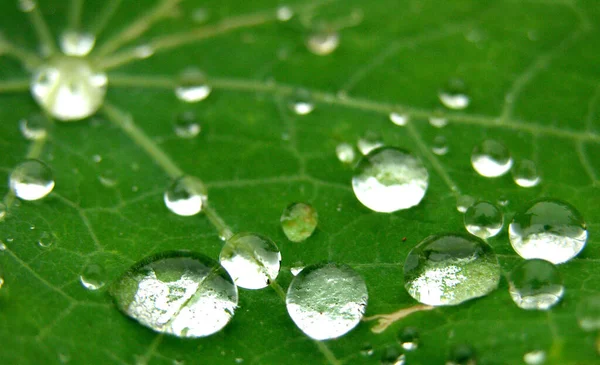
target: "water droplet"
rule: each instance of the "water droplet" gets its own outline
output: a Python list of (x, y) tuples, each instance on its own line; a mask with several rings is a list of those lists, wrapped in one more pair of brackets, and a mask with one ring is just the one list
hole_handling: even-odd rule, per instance
[(92, 156), (92, 160), (96, 163), (100, 163), (102, 160), (102, 156), (97, 154), (96, 154)]
[(293, 276), (297, 276), (304, 268), (304, 266), (302, 265), (297, 265), (299, 266), (294, 266), (290, 268), (290, 271)]
[(577, 255), (585, 246), (588, 234), (586, 225), (581, 215), (574, 207), (567, 203), (559, 200), (546, 198), (535, 201), (528, 206), (525, 210), (517, 213), (509, 226), (509, 239), (514, 250), (522, 257), (526, 259), (539, 258), (558, 264), (568, 261)]
[(433, 116), (429, 118), (429, 124), (433, 127), (438, 128), (442, 128), (448, 125), (448, 119), (442, 116)]
[(10, 175), (9, 181), (11, 190), (18, 198), (29, 201), (38, 200), (43, 198), (49, 194), (53, 189), (55, 185), (53, 174), (49, 166), (38, 160), (31, 159), (23, 162), (16, 166)]
[(412, 207), (420, 203), (427, 191), (429, 175), (420, 159), (406, 151), (391, 147), (384, 147), (375, 150), (361, 159), (355, 171), (352, 181), (353, 190), (358, 200), (369, 209), (378, 212), (392, 212)]
[(375, 149), (380, 148), (378, 147), (383, 147), (384, 143), (381, 139), (380, 135), (375, 132), (371, 131), (367, 131), (357, 142), (357, 146), (360, 152), (364, 155), (368, 154)]
[(146, 44), (147, 45), (143, 45), (137, 46), (134, 50), (135, 56), (139, 59), (146, 59), (152, 56), (155, 52), (154, 48), (150, 45)]
[(53, 243), (53, 239), (52, 235), (47, 232), (43, 232), (40, 236), (38, 240), (38, 245), (41, 247), (45, 248), (50, 247)]
[(596, 331), (600, 329), (600, 295), (596, 294), (597, 295), (592, 295), (582, 298), (577, 306), (576, 313), (577, 320), (581, 328), (586, 331)]
[(288, 21), (293, 17), (294, 13), (292, 9), (288, 6), (284, 5), (282, 5), (277, 8), (276, 16), (279, 21)]
[(419, 338), (419, 334), (417, 329), (413, 327), (407, 327), (400, 330), (397, 336), (398, 341), (404, 350), (408, 351), (412, 351), (417, 349), (419, 345), (420, 340)]
[(497, 288), (500, 278), (500, 267), (493, 249), (483, 241), (476, 237), (456, 233), (430, 236), (412, 249), (407, 257), (404, 267), (405, 288), (412, 297), (424, 304), (437, 306), (442, 305), (456, 305), (472, 299), (484, 296)]
[(384, 349), (381, 358), (380, 365), (404, 365), (406, 362), (406, 358), (405, 354), (402, 354), (400, 350), (395, 346), (389, 346)]
[(459, 195), (457, 198), (457, 203), (456, 207), (459, 212), (462, 213), (466, 213), (466, 212), (470, 206), (472, 206), (475, 202), (475, 198), (471, 196), (467, 195)]
[(19, 122), (19, 128), (24, 138), (31, 141), (36, 140), (40, 140), (46, 138), (48, 133), (47, 132), (48, 122), (46, 118), (41, 114), (35, 114), (26, 119), (21, 119)]
[(355, 156), (355, 151), (353, 146), (348, 143), (341, 143), (336, 146), (336, 154), (340, 162), (347, 164), (350, 164), (354, 162)]
[(260, 234), (243, 232), (236, 234), (227, 240), (221, 251), (219, 258), (221, 264), (228, 272), (237, 286), (248, 289), (260, 289), (265, 287), (275, 280), (278, 275), (280, 268), (281, 255), (275, 243), (269, 238)]
[(531, 259), (520, 264), (512, 270), (509, 279), (509, 292), (514, 302), (522, 309), (529, 309), (546, 310), (558, 303), (562, 297), (564, 292), (564, 288), (560, 274), (556, 266), (547, 261), (538, 259)]
[(164, 194), (164, 200), (165, 204), (170, 211), (181, 216), (190, 216), (195, 215), (202, 211), (202, 209), (206, 201), (206, 189), (200, 180), (194, 177), (186, 176), (175, 180)]
[(80, 32), (72, 30), (68, 30), (63, 33), (60, 38), (60, 46), (62, 51), (65, 55), (72, 56), (80, 56), (78, 57), (87, 56), (91, 52), (94, 47), (96, 40), (94, 34), (88, 33)]
[(0, 222), (2, 222), (6, 217), (7, 213), (7, 209), (5, 204), (1, 202), (0, 203)]
[(308, 266), (297, 275), (292, 281), (287, 292), (286, 304), (289, 315), (298, 327), (308, 336), (317, 340), (325, 340), (340, 337), (348, 332), (358, 325), (364, 314), (368, 299), (367, 287), (361, 276), (348, 266), (332, 263), (322, 263)]
[(409, 117), (405, 114), (404, 114), (397, 112), (393, 112), (389, 114), (389, 118), (392, 123), (399, 126), (404, 126), (408, 123), (409, 119)]
[(371, 356), (374, 354), (374, 350), (372, 345), (368, 344), (366, 344), (361, 348), (360, 353), (361, 355), (367, 357)]
[(486, 140), (472, 150), (471, 160), (472, 166), (479, 175), (486, 177), (498, 177), (507, 173), (512, 166), (513, 160), (508, 149), (500, 142), (493, 140)]
[(82, 273), (79, 278), (82, 285), (86, 289), (93, 291), (101, 289), (105, 285), (106, 275), (105, 271), (103, 267), (97, 264), (88, 264), (84, 269)]
[(540, 350), (537, 350), (526, 353), (523, 357), (523, 361), (528, 365), (540, 365), (544, 363), (546, 359), (546, 354), (544, 351)]
[(285, 208), (280, 219), (282, 228), (287, 238), (293, 242), (302, 242), (311, 236), (317, 227), (318, 219), (318, 213), (311, 205), (303, 203), (293, 203)]
[(34, 10), (37, 6), (37, 2), (34, 0), (18, 0), (18, 4), (19, 8), (22, 12), (30, 12)]
[(72, 121), (84, 119), (94, 114), (104, 102), (108, 80), (106, 74), (96, 70), (92, 66), (86, 59), (75, 57), (64, 56), (52, 58), (34, 73), (31, 83), (31, 93), (38, 104), (53, 117), (63, 121)]
[(302, 89), (298, 89), (294, 94), (293, 98), (290, 103), (290, 107), (293, 112), (298, 115), (307, 115), (311, 113), (315, 109), (315, 105), (312, 100), (310, 93), (306, 90)]
[(199, 134), (201, 130), (201, 126), (198, 122), (198, 118), (194, 112), (189, 111), (180, 114), (177, 116), (174, 127), (175, 134), (179, 137), (184, 138), (194, 138)]
[(221, 330), (233, 317), (238, 301), (237, 288), (228, 274), (217, 262), (203, 255), (190, 252), (167, 252), (152, 256), (135, 265), (111, 287), (111, 293), (119, 309), (145, 326), (158, 332), (171, 334), (180, 337), (187, 337), (191, 338), (208, 336)]
[(541, 180), (534, 162), (529, 160), (520, 160), (512, 169), (512, 173), (513, 179), (517, 185), (527, 188), (537, 186)]
[(195, 103), (206, 99), (211, 93), (212, 89), (208, 84), (205, 75), (200, 71), (193, 68), (184, 70), (180, 75), (178, 85), (174, 91), (178, 99), (184, 102), (191, 103)]
[(470, 103), (470, 99), (466, 92), (466, 86), (463, 80), (457, 79), (451, 79), (444, 87), (438, 94), (439, 99), (446, 108), (456, 110), (460, 110), (464, 109), (468, 107)]
[(475, 350), (470, 346), (465, 344), (456, 345), (451, 348), (448, 359), (446, 365), (477, 365)]
[(464, 224), (468, 232), (480, 238), (485, 239), (495, 236), (499, 233), (503, 225), (503, 215), (499, 208), (491, 202), (483, 201), (479, 201), (468, 208), (464, 216)]
[(449, 149), (446, 137), (441, 135), (439, 135), (434, 138), (431, 148), (433, 153), (437, 155), (446, 155)]
[(340, 35), (335, 31), (318, 31), (309, 35), (306, 41), (307, 49), (312, 53), (316, 55), (323, 56), (328, 55), (335, 51), (339, 45), (340, 41)]

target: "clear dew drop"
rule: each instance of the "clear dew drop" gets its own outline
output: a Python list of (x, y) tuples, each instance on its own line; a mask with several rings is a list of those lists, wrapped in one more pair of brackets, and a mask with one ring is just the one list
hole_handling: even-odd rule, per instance
[(490, 202), (484, 201), (479, 201), (468, 208), (464, 216), (464, 225), (468, 232), (480, 238), (485, 239), (495, 236), (499, 233), (503, 226), (504, 219), (502, 211), (497, 206)]
[(512, 270), (509, 279), (509, 292), (513, 300), (518, 307), (529, 310), (547, 310), (559, 302), (564, 293), (564, 288), (561, 276), (556, 266), (548, 261), (537, 259), (531, 259), (520, 264)]
[(305, 203), (292, 203), (285, 208), (280, 219), (280, 222), (284, 233), (289, 240), (293, 242), (300, 242), (304, 241), (310, 237), (316, 229), (318, 221), (318, 214), (314, 207)]
[(192, 216), (201, 212), (205, 203), (207, 198), (206, 189), (200, 180), (194, 177), (188, 176), (184, 176), (174, 181), (164, 194), (164, 201), (167, 208), (172, 212), (181, 216)]
[(19, 129), (24, 138), (31, 141), (43, 139), (47, 137), (48, 133), (48, 121), (42, 114), (36, 113), (25, 119), (21, 119), (19, 122)]
[(304, 268), (304, 266), (302, 265), (297, 265), (290, 268), (290, 271), (293, 276), (297, 276)]
[(582, 251), (586, 243), (588, 235), (586, 223), (576, 208), (566, 202), (549, 198), (545, 198), (530, 203), (525, 210), (518, 212), (509, 226), (509, 239), (514, 250), (522, 257), (526, 259), (540, 258), (556, 264), (567, 262)]
[(438, 134), (433, 140), (431, 148), (433, 153), (439, 156), (445, 155), (448, 153), (449, 149), (447, 140), (445, 136), (439, 135)]
[(521, 160), (515, 164), (512, 169), (512, 173), (513, 179), (516, 184), (521, 187), (527, 188), (536, 186), (540, 183), (541, 179), (538, 173), (536, 165), (533, 161), (529, 160)]
[(383, 349), (380, 361), (380, 365), (406, 365), (406, 355), (402, 353), (400, 349), (395, 346), (389, 346)]
[(354, 162), (356, 155), (354, 148), (351, 144), (343, 142), (343, 143), (338, 144), (336, 147), (336, 154), (339, 161), (345, 164), (351, 164)]
[(42, 232), (39, 238), (38, 237), (38, 242), (37, 242), (40, 247), (47, 248), (53, 245), (54, 242), (53, 237), (50, 233), (46, 232)]
[(429, 175), (421, 160), (407, 151), (391, 147), (384, 147), (375, 150), (363, 157), (358, 164), (352, 179), (352, 185), (355, 195), (360, 202), (368, 208), (377, 212), (392, 212), (410, 208), (420, 203), (428, 189)]
[(398, 126), (404, 126), (409, 123), (409, 119), (408, 115), (397, 112), (392, 112), (389, 114), (389, 118), (392, 123)]
[(80, 32), (72, 30), (68, 30), (61, 34), (60, 41), (60, 47), (62, 51), (65, 55), (72, 56), (77, 56), (81, 57), (86, 56), (91, 52), (95, 45), (96, 40), (94, 35), (90, 33)]
[(467, 195), (459, 195), (457, 198), (457, 202), (456, 207), (458, 212), (462, 213), (466, 213), (466, 212), (470, 206), (471, 206), (475, 203), (476, 199), (474, 197)]
[(100, 289), (105, 286), (106, 275), (105, 270), (101, 265), (95, 264), (88, 264), (84, 269), (79, 278), (81, 283), (84, 288), (91, 291), (95, 291)]
[(310, 52), (316, 55), (323, 56), (328, 55), (332, 53), (336, 50), (339, 45), (340, 41), (340, 37), (338, 31), (329, 31), (319, 31), (311, 33), (308, 37), (306, 41), (306, 46)]
[(420, 339), (419, 333), (417, 329), (413, 327), (405, 327), (398, 332), (397, 339), (401, 346), (405, 351), (414, 351), (419, 347)]
[(53, 189), (55, 185), (53, 174), (49, 166), (39, 160), (31, 159), (23, 162), (16, 166), (10, 175), (9, 181), (11, 190), (18, 198), (29, 201), (38, 200), (47, 196)]
[(358, 325), (364, 314), (368, 299), (367, 287), (363, 279), (358, 273), (348, 266), (334, 263), (321, 263), (308, 266), (301, 271), (292, 281), (287, 292), (286, 301), (287, 311), (294, 322), (306, 335), (316, 340), (325, 340), (339, 337), (345, 334)]
[(379, 134), (373, 131), (367, 131), (357, 142), (357, 146), (359, 151), (364, 155), (368, 154), (375, 149), (385, 146)]
[(454, 110), (462, 110), (468, 107), (470, 103), (470, 98), (467, 94), (467, 89), (465, 84), (463, 80), (459, 79), (452, 79), (439, 91), (438, 96), (440, 101), (446, 108)]
[(277, 8), (276, 12), (276, 16), (278, 20), (284, 22), (288, 21), (294, 16), (294, 12), (293, 11), (290, 7), (285, 5), (282, 5)]
[(528, 365), (543, 365), (546, 359), (546, 355), (545, 351), (540, 350), (536, 350), (524, 354), (523, 359), (524, 363)]
[(492, 178), (501, 176), (507, 173), (511, 168), (513, 164), (513, 160), (509, 151), (502, 143), (494, 140), (487, 140), (474, 147), (471, 157), (471, 162), (472, 166), (477, 173), (482, 176)]
[(448, 119), (442, 116), (433, 116), (429, 118), (429, 123), (432, 127), (439, 128), (443, 128), (448, 125)]
[(200, 71), (194, 68), (190, 68), (183, 71), (180, 75), (178, 84), (175, 90), (175, 94), (180, 101), (188, 103), (195, 103), (206, 99), (210, 94), (212, 90), (211, 86), (207, 82), (205, 75)]
[(54, 118), (63, 121), (76, 121), (92, 116), (104, 102), (108, 81), (106, 74), (93, 68), (91, 64), (83, 58), (66, 56), (51, 58), (34, 72), (30, 87), (32, 96), (41, 107)]
[(448, 359), (445, 365), (476, 365), (477, 363), (475, 350), (469, 345), (463, 344), (459, 344), (461, 345), (456, 345), (451, 348)]
[(585, 331), (595, 331), (600, 330), (600, 294), (593, 295), (587, 296), (581, 299), (577, 306), (576, 311), (576, 315), (579, 326)]
[(219, 258), (221, 264), (228, 272), (237, 286), (247, 289), (261, 289), (267, 286), (277, 278), (280, 268), (281, 255), (279, 250), (275, 243), (268, 237), (255, 233), (242, 232), (234, 235), (226, 241), (221, 251)]
[(315, 105), (312, 99), (310, 92), (304, 89), (300, 89), (295, 92), (289, 105), (291, 110), (297, 115), (307, 115), (313, 112), (315, 108)]
[(421, 303), (434, 306), (457, 305), (466, 301), (487, 295), (497, 288), (500, 278), (500, 267), (493, 249), (483, 241), (477, 237), (455, 233), (430, 236), (413, 248), (407, 257), (404, 267), (404, 274), (405, 288), (412, 297)]
[(34, 0), (18, 0), (18, 4), (19, 10), (21, 10), (23, 12), (30, 12), (34, 10), (37, 6), (37, 2)]
[(150, 257), (135, 265), (129, 270), (111, 287), (110, 292), (120, 310), (143, 325), (157, 332), (170, 334), (180, 337), (194, 338), (208, 336), (221, 330), (231, 320), (237, 307), (238, 299), (238, 291), (230, 276), (218, 263), (204, 255), (186, 251), (160, 253)]
[(201, 127), (197, 117), (195, 113), (190, 111), (186, 111), (177, 115), (174, 127), (175, 134), (179, 137), (189, 139), (196, 137), (201, 131)]

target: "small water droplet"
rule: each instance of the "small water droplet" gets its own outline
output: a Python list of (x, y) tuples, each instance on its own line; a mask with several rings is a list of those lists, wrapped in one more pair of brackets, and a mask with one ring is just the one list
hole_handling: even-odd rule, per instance
[(196, 338), (208, 336), (219, 331), (231, 320), (237, 307), (238, 299), (237, 288), (228, 274), (217, 262), (203, 255), (186, 251), (158, 253), (136, 264), (111, 287), (111, 294), (120, 310), (143, 325), (157, 332), (170, 334), (180, 337)]
[(81, 283), (84, 288), (89, 290), (94, 291), (101, 289), (105, 285), (106, 275), (105, 271), (103, 267), (97, 264), (88, 264), (84, 269), (82, 273), (79, 278)]
[(475, 350), (471, 346), (464, 344), (459, 344), (461, 345), (456, 345), (451, 348), (448, 359), (446, 365), (477, 365)]
[(298, 115), (307, 115), (313, 112), (315, 108), (315, 105), (311, 97), (310, 92), (304, 89), (300, 89), (295, 92), (293, 97), (290, 103), (290, 107), (293, 112)]
[(512, 166), (513, 160), (508, 149), (500, 142), (493, 140), (486, 140), (474, 148), (472, 152), (471, 159), (472, 166), (479, 175), (486, 177), (498, 177), (507, 173)]
[(446, 155), (449, 149), (447, 140), (445, 136), (439, 135), (434, 138), (431, 148), (433, 153), (437, 155)]
[(294, 323), (307, 335), (313, 339), (322, 340), (336, 338), (345, 334), (358, 325), (364, 314), (368, 299), (367, 287), (361, 276), (348, 266), (332, 263), (321, 263), (308, 266), (297, 275), (292, 281), (287, 292), (286, 301), (287, 310)]
[(177, 116), (174, 127), (175, 134), (179, 137), (184, 138), (194, 138), (200, 133), (201, 129), (198, 119), (195, 113), (190, 111), (181, 113)]
[(53, 189), (55, 185), (53, 174), (49, 166), (39, 160), (31, 159), (23, 162), (16, 166), (10, 175), (9, 181), (11, 190), (18, 198), (30, 201), (42, 199), (48, 195)]
[(87, 56), (91, 52), (94, 47), (96, 39), (94, 35), (90, 33), (79, 32), (72, 30), (67, 30), (61, 35), (60, 40), (60, 46), (62, 51), (65, 55), (72, 56), (80, 56), (78, 57)]
[(30, 12), (34, 10), (37, 6), (37, 2), (34, 0), (18, 0), (18, 4), (19, 8), (22, 12)]
[(340, 41), (340, 37), (338, 32), (325, 30), (323, 31), (318, 31), (311, 33), (308, 37), (306, 41), (306, 46), (310, 52), (316, 55), (323, 56), (328, 55), (335, 51), (339, 45)]
[(564, 293), (564, 288), (560, 274), (556, 266), (547, 261), (539, 259), (531, 259), (520, 264), (512, 270), (509, 279), (509, 292), (514, 302), (522, 309), (547, 310), (559, 302)]
[(438, 306), (443, 305), (457, 305), (466, 301), (486, 295), (497, 288), (500, 278), (500, 267), (493, 249), (483, 241), (477, 237), (455, 233), (430, 236), (413, 248), (407, 257), (404, 267), (405, 288), (412, 297), (423, 304)]
[(290, 271), (293, 276), (297, 276), (304, 268), (304, 265), (298, 265), (290, 268)]
[(175, 93), (178, 99), (187, 103), (194, 103), (199, 102), (207, 98), (213, 89), (208, 84), (205, 75), (200, 71), (194, 68), (190, 68), (185, 70), (180, 74), (177, 88), (176, 86)]
[(383, 147), (384, 143), (381, 139), (381, 136), (377, 133), (372, 131), (368, 131), (357, 141), (357, 146), (360, 152), (364, 155), (368, 154), (375, 149), (380, 148), (378, 147)]
[(283, 21), (284, 22), (288, 21), (293, 17), (294, 13), (292, 9), (288, 6), (284, 5), (282, 5), (277, 8), (276, 16), (279, 21)]
[(406, 361), (406, 355), (401, 353), (400, 349), (395, 346), (389, 346), (385, 348), (384, 347), (380, 362), (381, 365), (405, 365)]
[(499, 208), (491, 202), (483, 201), (479, 201), (468, 208), (464, 216), (464, 224), (468, 232), (480, 238), (485, 239), (495, 236), (499, 233), (503, 225), (503, 215)]
[(438, 128), (442, 128), (448, 125), (448, 120), (446, 117), (440, 116), (433, 116), (429, 118), (429, 124), (433, 127)]
[(100, 163), (102, 160), (102, 156), (97, 154), (96, 154), (92, 156), (92, 160), (96, 163)]
[(405, 327), (398, 332), (397, 339), (400, 344), (404, 350), (409, 351), (413, 351), (417, 349), (419, 345), (420, 340), (418, 330), (413, 327)]
[(361, 159), (355, 171), (352, 181), (353, 190), (358, 200), (369, 209), (378, 212), (392, 212), (410, 208), (420, 203), (428, 188), (429, 175), (421, 160), (407, 151), (391, 147), (384, 147), (375, 150)]
[(201, 212), (206, 200), (206, 190), (201, 181), (194, 177), (186, 176), (175, 180), (164, 194), (164, 200), (165, 204), (170, 211), (181, 216), (190, 216), (195, 215)]
[(311, 236), (317, 227), (318, 219), (318, 213), (311, 205), (303, 203), (292, 203), (285, 208), (280, 219), (281, 226), (287, 238), (293, 242), (302, 242)]
[(438, 95), (439, 99), (444, 106), (449, 109), (456, 110), (460, 110), (464, 109), (468, 107), (470, 103), (470, 99), (466, 91), (466, 86), (463, 80), (454, 78), (454, 79), (449, 80), (447, 84), (439, 91)]
[(580, 300), (576, 310), (576, 315), (578, 323), (581, 328), (586, 331), (597, 331), (600, 327), (600, 295), (596, 294), (592, 295), (586, 296)]
[(546, 355), (545, 351), (540, 350), (537, 350), (526, 353), (523, 357), (523, 361), (528, 365), (540, 365), (544, 363), (546, 359)]
[(53, 243), (53, 239), (52, 235), (47, 232), (43, 232), (40, 236), (38, 240), (38, 245), (41, 247), (46, 248), (50, 247)]
[(336, 154), (340, 162), (347, 164), (350, 164), (354, 162), (355, 158), (355, 152), (354, 148), (351, 144), (347, 143), (343, 142), (345, 143), (341, 143), (336, 146)]
[(360, 353), (361, 355), (367, 357), (371, 356), (374, 354), (374, 350), (372, 345), (368, 344), (366, 344), (361, 348)]
[(40, 140), (46, 138), (48, 133), (47, 131), (48, 123), (47, 119), (43, 115), (38, 113), (39, 114), (34, 114), (26, 119), (21, 119), (19, 122), (19, 128), (24, 138), (31, 141), (36, 140)]
[(467, 195), (459, 195), (457, 198), (457, 203), (456, 207), (459, 212), (462, 213), (466, 213), (466, 212), (470, 206), (472, 206), (475, 202), (475, 198), (471, 196)]
[(513, 179), (517, 185), (527, 188), (537, 186), (541, 180), (534, 162), (529, 160), (521, 160), (515, 164), (515, 165), (512, 169), (512, 173)]
[(260, 289), (266, 287), (277, 278), (280, 268), (281, 255), (275, 243), (269, 238), (260, 234), (243, 232), (236, 234), (227, 240), (221, 251), (219, 258), (221, 264), (228, 272), (237, 286), (248, 289)]
[(392, 123), (399, 126), (404, 126), (409, 122), (409, 118), (408, 115), (397, 112), (392, 112), (389, 114), (389, 118)]
[(524, 210), (516, 214), (509, 227), (509, 239), (514, 250), (522, 257), (526, 259), (538, 258), (546, 260), (556, 264), (564, 263), (579, 254), (586, 244), (588, 234), (586, 225), (581, 215), (574, 206), (560, 200), (544, 198), (533, 202)]
[(151, 45), (145, 44), (146, 45), (141, 45), (136, 47), (134, 50), (135, 57), (139, 59), (146, 59), (154, 55), (155, 51), (153, 47)]

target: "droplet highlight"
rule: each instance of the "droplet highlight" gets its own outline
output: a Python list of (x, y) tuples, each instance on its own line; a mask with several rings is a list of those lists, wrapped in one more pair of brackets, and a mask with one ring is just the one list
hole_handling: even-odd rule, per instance
[(479, 175), (490, 178), (502, 176), (508, 172), (512, 166), (513, 160), (508, 149), (500, 142), (492, 140), (486, 140), (473, 149), (471, 157), (471, 163), (473, 168)]
[(334, 31), (318, 31), (310, 34), (306, 41), (306, 45), (309, 51), (314, 54), (319, 56), (323, 56), (328, 55), (332, 53), (338, 48), (340, 41), (340, 37), (338, 32)]
[(183, 71), (180, 75), (178, 84), (175, 90), (175, 94), (180, 101), (188, 103), (195, 103), (206, 99), (211, 93), (212, 89), (208, 84), (205, 76), (201, 71), (191, 68)]
[(289, 240), (293, 242), (300, 242), (304, 241), (310, 237), (316, 229), (318, 221), (318, 213), (311, 205), (304, 203), (293, 203), (285, 208), (280, 219), (280, 222), (284, 233)]
[(185, 176), (174, 181), (164, 194), (164, 201), (167, 208), (172, 212), (181, 216), (192, 216), (201, 212), (206, 201), (207, 196), (205, 187), (199, 179), (189, 176)]
[(480, 238), (485, 239), (496, 236), (500, 231), (502, 229), (504, 220), (502, 211), (497, 206), (490, 202), (484, 201), (479, 201), (468, 208), (464, 216), (464, 225), (468, 232)]
[(106, 273), (104, 268), (100, 265), (92, 263), (86, 266), (80, 276), (80, 282), (84, 288), (91, 291), (95, 291), (100, 289), (104, 287), (106, 283)]
[(469, 106), (470, 102), (470, 97), (467, 95), (466, 86), (463, 80), (459, 79), (452, 79), (439, 91), (438, 96), (440, 101), (446, 108), (454, 110), (461, 110), (465, 109)]
[(564, 288), (560, 274), (556, 266), (547, 261), (538, 259), (532, 259), (524, 262), (515, 267), (511, 273), (509, 279), (509, 292), (513, 300), (518, 307), (529, 310), (546, 310), (557, 304), (564, 294)]
[(47, 137), (48, 133), (48, 122), (46, 118), (41, 114), (34, 114), (29, 117), (25, 119), (21, 119), (19, 122), (19, 129), (24, 138), (31, 141), (41, 140)]
[(315, 105), (311, 97), (311, 94), (307, 90), (301, 89), (295, 92), (293, 97), (290, 103), (290, 107), (293, 112), (297, 115), (304, 116), (302, 115), (307, 115), (313, 112), (315, 108)]
[(414, 351), (419, 347), (420, 339), (419, 333), (417, 329), (413, 327), (405, 327), (398, 332), (397, 339), (401, 346), (405, 351)]
[(356, 155), (354, 148), (351, 144), (347, 143), (341, 143), (336, 146), (336, 154), (339, 161), (345, 164), (351, 164), (354, 162)]
[(389, 118), (392, 123), (398, 126), (404, 126), (408, 123), (409, 119), (408, 115), (402, 113), (396, 112), (392, 112), (389, 114)]
[(53, 189), (55, 185), (53, 174), (49, 166), (39, 160), (31, 159), (23, 162), (16, 166), (10, 175), (9, 181), (11, 190), (18, 198), (29, 201), (39, 200), (47, 196)]
[(521, 187), (528, 188), (537, 186), (540, 183), (541, 179), (538, 173), (536, 165), (533, 161), (529, 160), (520, 160), (512, 169), (512, 173), (513, 179), (516, 184)]

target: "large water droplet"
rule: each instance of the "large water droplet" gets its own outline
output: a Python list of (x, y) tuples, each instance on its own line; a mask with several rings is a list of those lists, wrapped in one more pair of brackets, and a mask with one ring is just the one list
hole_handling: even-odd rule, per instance
[(212, 89), (208, 84), (205, 76), (201, 71), (191, 68), (183, 71), (180, 75), (178, 84), (175, 90), (175, 93), (178, 99), (184, 102), (191, 103), (195, 103), (205, 99), (211, 94)]
[(392, 112), (389, 114), (389, 118), (392, 123), (399, 126), (404, 126), (408, 123), (409, 119), (408, 115), (397, 112)]
[(238, 298), (237, 288), (228, 274), (217, 262), (203, 255), (190, 252), (167, 252), (152, 256), (134, 266), (111, 287), (111, 292), (120, 310), (145, 326), (158, 332), (172, 334), (179, 337), (203, 337), (218, 332), (230, 321), (237, 306)]
[(177, 115), (174, 127), (175, 134), (182, 138), (194, 138), (200, 133), (201, 129), (197, 116), (194, 112), (188, 111)]
[(65, 55), (72, 56), (78, 56), (80, 57), (88, 55), (94, 47), (96, 39), (94, 35), (90, 33), (79, 32), (72, 30), (67, 30), (61, 35), (60, 40), (60, 46), (62, 51)]
[(88, 264), (84, 269), (79, 278), (81, 283), (84, 288), (93, 291), (101, 289), (105, 285), (106, 281), (106, 274), (104, 269), (101, 265), (95, 264)]
[(236, 285), (243, 288), (250, 289), (260, 289), (265, 287), (275, 280), (278, 275), (280, 268), (281, 255), (275, 243), (269, 238), (260, 234), (243, 232), (236, 234), (227, 240), (221, 251), (219, 258), (221, 265), (228, 271)]
[(457, 110), (461, 110), (467, 108), (470, 103), (470, 99), (466, 92), (466, 86), (463, 80), (457, 79), (450, 79), (445, 87), (439, 91), (438, 95), (439, 99), (443, 105), (449, 109)]
[(511, 273), (509, 279), (509, 292), (514, 302), (522, 309), (529, 309), (546, 310), (558, 303), (563, 296), (564, 290), (562, 279), (558, 270), (555, 265), (547, 261), (538, 259), (532, 259), (524, 262), (515, 267)]
[(338, 48), (340, 42), (340, 38), (339, 34), (335, 31), (318, 31), (309, 35), (306, 41), (306, 44), (309, 51), (316, 55), (323, 56), (330, 54)]
[(531, 351), (523, 355), (523, 361), (528, 365), (540, 365), (544, 363), (546, 359), (546, 354), (544, 351), (540, 350), (534, 350), (536, 351)]
[(537, 168), (534, 162), (529, 160), (520, 160), (512, 169), (512, 173), (513, 179), (517, 185), (527, 188), (537, 186), (541, 180), (541, 179), (537, 171)]
[(34, 114), (26, 119), (21, 119), (19, 122), (19, 128), (24, 138), (28, 140), (40, 140), (46, 138), (48, 133), (47, 131), (48, 123), (47, 119), (41, 114)]
[(318, 220), (318, 213), (312, 206), (304, 203), (292, 203), (284, 210), (280, 220), (284, 233), (289, 240), (295, 242), (302, 242), (312, 235), (317, 226)]
[(301, 271), (292, 281), (287, 293), (286, 304), (288, 312), (294, 322), (305, 334), (314, 339), (321, 340), (336, 338), (345, 334), (357, 326), (364, 314), (368, 299), (367, 287), (361, 276), (348, 266), (332, 263), (322, 263), (308, 266)]
[(421, 160), (408, 152), (400, 149), (389, 147), (385, 147), (374, 150), (359, 162), (352, 180), (353, 190), (358, 200), (369, 209), (378, 212), (392, 212), (412, 207), (420, 203), (427, 191), (429, 175)]
[(357, 142), (357, 146), (360, 152), (364, 155), (368, 154), (375, 149), (382, 147), (384, 144), (379, 134), (375, 132), (371, 131), (367, 131)]
[(540, 258), (558, 264), (568, 261), (577, 255), (585, 246), (588, 234), (586, 225), (581, 215), (572, 205), (558, 200), (545, 198), (533, 202), (524, 210), (516, 214), (509, 227), (509, 238), (512, 246), (519, 255), (525, 259)]
[(12, 172), (9, 179), (10, 187), (12, 191), (18, 198), (30, 201), (42, 199), (52, 191), (55, 185), (53, 174), (49, 166), (39, 160), (31, 159), (23, 162), (16, 166)]
[(407, 257), (404, 267), (404, 273), (405, 287), (409, 294), (419, 302), (430, 305), (456, 305), (471, 299), (484, 296), (497, 288), (500, 278), (500, 267), (493, 249), (483, 241), (476, 237), (456, 233), (430, 236), (412, 249)]
[(419, 345), (420, 340), (419, 338), (419, 334), (417, 329), (413, 327), (405, 327), (398, 332), (397, 339), (400, 344), (404, 350), (408, 351), (412, 351), (417, 349)]
[(448, 359), (446, 365), (477, 365), (475, 350), (471, 346), (464, 344), (459, 344), (461, 345), (456, 345), (451, 348)]
[(449, 149), (447, 140), (445, 136), (439, 135), (434, 138), (431, 148), (433, 153), (437, 155), (446, 155)]
[(472, 150), (471, 163), (476, 172), (482, 176), (487, 177), (498, 177), (507, 173), (512, 166), (513, 160), (508, 149), (500, 142), (493, 140), (486, 140)]
[(579, 325), (583, 330), (588, 331), (596, 331), (600, 329), (600, 295), (596, 294), (592, 295), (586, 296), (580, 300), (576, 310), (576, 315)]
[(336, 154), (340, 162), (347, 164), (350, 164), (354, 162), (355, 156), (355, 151), (353, 146), (348, 143), (341, 143), (336, 146)]
[(202, 211), (202, 209), (206, 201), (206, 190), (201, 181), (194, 177), (186, 176), (175, 180), (164, 194), (164, 202), (168, 209), (174, 213), (181, 216), (190, 216), (195, 215)]
[(94, 69), (90, 63), (84, 59), (77, 57), (62, 56), (50, 59), (34, 73), (31, 83), (31, 93), (38, 104), (53, 117), (63, 121), (71, 121), (84, 119), (94, 114), (104, 102), (108, 80), (106, 74)]
[(495, 236), (499, 233), (503, 225), (503, 215), (501, 211), (497, 206), (490, 202), (485, 201), (481, 201), (474, 204), (468, 208), (465, 214), (464, 219), (465, 228), (466, 228), (468, 232), (483, 239)]

